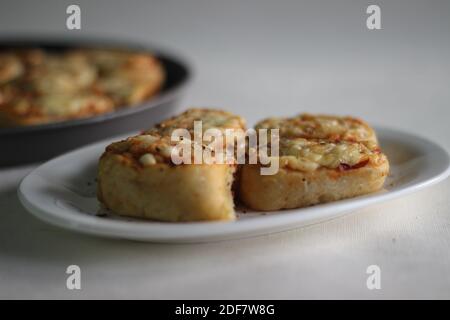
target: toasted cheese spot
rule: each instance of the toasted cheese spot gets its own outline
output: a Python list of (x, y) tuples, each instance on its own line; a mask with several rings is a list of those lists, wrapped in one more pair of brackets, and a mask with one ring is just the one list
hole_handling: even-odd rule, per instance
[(142, 165), (147, 166), (156, 164), (157, 162), (153, 154), (147, 153), (143, 155), (139, 158), (139, 161)]

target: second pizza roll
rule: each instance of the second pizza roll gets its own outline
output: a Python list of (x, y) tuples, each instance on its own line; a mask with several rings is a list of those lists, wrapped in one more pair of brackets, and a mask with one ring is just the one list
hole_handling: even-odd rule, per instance
[[(318, 115), (301, 115), (297, 117), (284, 119), (272, 118), (264, 120), (256, 125), (256, 129), (279, 129), (279, 154), (277, 158), (279, 165), (278, 171), (272, 175), (261, 175), (261, 164), (245, 164), (242, 168), (239, 191), (242, 202), (253, 209), (267, 211), (302, 207), (356, 196), (376, 191), (382, 187), (389, 170), (389, 164), (386, 157), (379, 148), (374, 130), (364, 122), (356, 118)], [(268, 145), (269, 150), (274, 146)]]

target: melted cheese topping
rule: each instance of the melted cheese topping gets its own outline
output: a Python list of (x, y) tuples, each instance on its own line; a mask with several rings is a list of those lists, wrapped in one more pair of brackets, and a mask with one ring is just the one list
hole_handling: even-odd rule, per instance
[(192, 108), (179, 115), (164, 121), (147, 131), (147, 133), (158, 134), (164, 136), (171, 136), (173, 130), (183, 128), (188, 130), (193, 138), (194, 124), (195, 121), (201, 121), (202, 125), (202, 130), (203, 132), (210, 128), (218, 129), (222, 132), (227, 129), (245, 129), (245, 121), (240, 117), (231, 113), (219, 110), (211, 109)]
[[(84, 93), (86, 94), (55, 94), (51, 93), (40, 97), (35, 100), (37, 104), (41, 105), (44, 112), (49, 115), (62, 116), (68, 113), (77, 113), (92, 107), (96, 108), (96, 112), (106, 112), (112, 108), (113, 104), (112, 99), (101, 95)], [(63, 104), (66, 108), (60, 108)]]
[(161, 65), (156, 58), (148, 54), (138, 53), (131, 55), (124, 51), (115, 51), (113, 55), (109, 50), (91, 50), (89, 57), (93, 59), (98, 67), (99, 71), (102, 75), (97, 84), (98, 89), (107, 93), (118, 105), (135, 104), (140, 103), (157, 89), (163, 81), (163, 73)]
[(334, 116), (302, 114), (292, 118), (269, 118), (257, 124), (255, 129), (279, 129), (280, 136), (279, 153), (280, 166), (294, 170), (305, 171), (312, 171), (322, 168), (344, 170), (358, 168), (370, 163), (376, 165), (386, 160), (384, 155), (380, 151), (375, 133), (366, 123), (359, 119), (348, 117), (338, 117)]
[[(202, 153), (208, 146), (203, 144), (199, 144), (195, 141), (191, 140), (184, 140), (181, 142), (171, 141), (170, 137), (164, 137), (147, 134), (143, 134), (138, 136), (130, 137), (125, 140), (113, 143), (106, 148), (106, 152), (119, 154), (132, 160), (144, 167), (162, 163), (169, 164), (173, 164), (172, 158), (172, 154), (182, 157), (184, 148), (190, 149), (190, 163), (194, 163), (195, 148), (198, 147)], [(211, 163), (216, 163), (216, 159), (213, 157)], [(211, 153), (214, 157), (214, 152), (212, 149)]]
[(280, 129), (280, 137), (294, 137), (312, 139), (345, 140), (348, 141), (377, 141), (374, 131), (363, 121), (355, 118), (347, 117), (340, 117), (324, 115), (316, 115), (303, 114), (292, 118), (269, 118), (258, 123), (255, 128), (258, 129), (262, 128), (267, 129)]
[(282, 138), (280, 142), (279, 154), (280, 156), (280, 166), (302, 171), (313, 171), (321, 167), (332, 169), (338, 169), (347, 170), (360, 164), (371, 163), (377, 163), (381, 160), (378, 147), (372, 143), (363, 143), (344, 141), (335, 142), (324, 140), (310, 140), (302, 138)]
[(84, 89), (92, 85), (96, 79), (96, 69), (94, 65), (90, 64), (86, 57), (67, 55), (60, 56), (48, 56), (45, 61), (35, 68), (30, 74), (30, 85), (41, 95), (54, 93), (65, 94), (72, 94)]
[(158, 163), (170, 163), (171, 155), (173, 149), (176, 144), (177, 143), (171, 142), (170, 138), (157, 136), (155, 135), (144, 134), (131, 137), (121, 141), (110, 144), (106, 149), (106, 151), (118, 154), (121, 154), (139, 161), (142, 165), (152, 165)]
[[(243, 119), (230, 113), (218, 110), (206, 109), (190, 109), (185, 112), (161, 123), (141, 134), (118, 142), (113, 143), (107, 147), (106, 151), (123, 155), (136, 161), (143, 166), (148, 166), (163, 163), (172, 164), (172, 153), (182, 156), (183, 145), (190, 149), (191, 159), (191, 163), (194, 163), (194, 159), (195, 149), (203, 151), (208, 148), (212, 156), (212, 164), (218, 160), (214, 157), (214, 148), (211, 148), (210, 142), (205, 143), (201, 140), (194, 140), (193, 134), (191, 135), (192, 139), (185, 139), (180, 142), (171, 140), (172, 131), (179, 128), (184, 128), (193, 133), (194, 125), (194, 121), (202, 121), (203, 126), (203, 130), (215, 128), (223, 131), (227, 129), (244, 129), (244, 123)], [(229, 161), (235, 163), (237, 159), (232, 159)]]

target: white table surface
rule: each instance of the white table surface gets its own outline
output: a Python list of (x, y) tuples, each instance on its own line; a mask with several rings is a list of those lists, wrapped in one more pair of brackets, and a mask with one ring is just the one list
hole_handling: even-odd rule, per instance
[[(34, 32), (38, 33), (59, 32), (68, 36), (93, 34), (125, 37), (154, 42), (183, 53), (190, 58), (196, 72), (192, 85), (182, 102), (186, 106), (214, 106), (242, 114), (252, 123), (269, 115), (292, 115), (304, 111), (357, 115), (373, 123), (413, 131), (436, 141), (450, 150), (450, 89), (450, 1), (376, 1), (382, 8), (382, 30), (370, 31), (365, 28), (365, 2), (349, 1), (284, 2), (256, 1), (161, 1), (147, 2), (77, 1), (82, 7), (82, 31), (65, 31), (65, 8), (70, 1), (46, 1), (31, 10), (27, 9), (28, 1), (0, 2), (0, 30), (2, 34)], [(387, 203), (369, 207), (336, 220), (292, 231), (248, 239), (202, 244), (166, 245), (102, 239), (73, 233), (47, 225), (28, 214), (18, 201), (16, 190), (21, 179), (36, 166), (0, 168), (0, 298), (288, 298), (450, 298), (450, 179), (425, 190)], [(72, 263), (82, 267), (81, 290), (66, 290), (66, 267)], [(368, 290), (366, 286), (366, 267), (373, 264), (381, 267), (381, 290)]]

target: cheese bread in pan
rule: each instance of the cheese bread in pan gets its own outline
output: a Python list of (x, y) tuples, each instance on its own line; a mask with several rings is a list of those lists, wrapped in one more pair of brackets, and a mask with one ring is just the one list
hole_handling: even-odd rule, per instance
[(165, 72), (159, 60), (151, 54), (142, 52), (131, 52), (123, 50), (93, 49), (86, 50), (75, 51), (72, 55), (79, 55), (81, 58), (86, 57), (95, 67), (99, 75), (98, 79), (95, 84), (95, 89), (111, 98), (116, 106), (131, 106), (137, 104), (154, 95), (160, 90), (165, 79)]
[(62, 52), (49, 52), (39, 49), (13, 49), (0, 52), (0, 127), (32, 125), (88, 117), (112, 111), (122, 107), (132, 106), (145, 100), (153, 95), (161, 88), (165, 77), (162, 65), (155, 57), (148, 53), (130, 52), (115, 50), (85, 49), (75, 49)]
[(239, 194), (243, 203), (253, 209), (266, 211), (302, 207), (356, 196), (376, 191), (382, 187), (389, 170), (389, 162), (378, 146), (374, 131), (362, 121), (351, 118), (343, 118), (324, 116), (303, 115), (298, 117), (289, 119), (265, 120), (256, 125), (256, 128), (280, 128), (279, 155), (279, 171), (273, 175), (260, 175), (261, 164), (244, 164), (241, 170)]
[[(244, 121), (239, 117), (229, 113), (218, 110), (204, 109), (191, 109), (184, 113), (161, 123), (141, 134), (112, 144), (107, 147), (99, 162), (98, 181), (98, 198), (104, 206), (117, 214), (155, 220), (168, 221), (231, 220), (235, 219), (232, 186), (237, 167), (236, 163), (224, 164), (220, 163), (204, 164), (174, 164), (171, 156), (177, 143), (171, 140), (172, 130), (181, 127), (191, 130), (194, 126), (193, 121), (202, 121), (205, 128), (216, 128), (220, 130), (230, 129), (244, 129)], [(195, 141), (186, 141), (194, 149)]]

